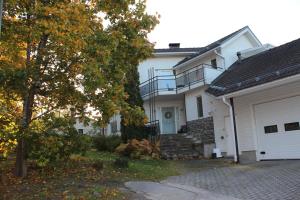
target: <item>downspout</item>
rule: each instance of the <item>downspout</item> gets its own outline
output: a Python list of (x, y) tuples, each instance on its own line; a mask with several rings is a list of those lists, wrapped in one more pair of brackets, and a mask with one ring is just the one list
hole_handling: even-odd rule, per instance
[(223, 67), (225, 71), (225, 65), (226, 67), (225, 63), (226, 65), (225, 61), (225, 57), (219, 53), (218, 54), (217, 50), (214, 50), (214, 52), (215, 54), (223, 59)]
[(231, 125), (231, 130), (235, 131), (234, 132), (234, 145), (235, 149), (234, 154), (234, 159), (235, 163), (239, 163), (239, 153), (237, 137), (236, 122), (234, 112), (234, 110), (233, 100), (234, 99), (230, 98), (230, 103), (228, 102), (224, 96), (222, 98), (224, 104), (226, 104), (229, 108), (230, 119)]

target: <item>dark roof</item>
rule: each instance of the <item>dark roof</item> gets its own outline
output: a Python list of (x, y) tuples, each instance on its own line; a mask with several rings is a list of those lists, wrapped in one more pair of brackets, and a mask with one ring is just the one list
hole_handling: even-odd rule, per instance
[(158, 49), (154, 49), (154, 53), (175, 53), (179, 52), (177, 53), (186, 52), (191, 52), (191, 53), (200, 51), (200, 50), (204, 48), (202, 47), (195, 47), (193, 48), (168, 48)]
[(293, 41), (285, 44), (260, 53), (245, 59), (241, 61), (237, 61), (229, 67), (229, 69), (222, 73), (218, 78), (213, 81), (207, 91), (208, 92), (216, 96), (219, 96), (237, 91), (269, 82), (294, 75), (299, 74), (300, 72), (300, 38)]
[(188, 57), (187, 57), (179, 62), (173, 67), (175, 67), (192, 59), (213, 49), (219, 46), (236, 35), (240, 32), (250, 27), (246, 26), (242, 28), (222, 38), (206, 46), (201, 49), (196, 53)]

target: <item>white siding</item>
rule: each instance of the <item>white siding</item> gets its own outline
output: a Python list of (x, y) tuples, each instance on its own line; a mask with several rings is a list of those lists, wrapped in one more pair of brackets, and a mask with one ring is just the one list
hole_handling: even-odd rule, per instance
[(150, 58), (144, 61), (138, 66), (138, 70), (140, 77), (140, 81), (141, 83), (149, 79), (148, 76), (148, 71), (150, 68), (159, 69), (172, 69), (174, 65), (175, 65), (181, 60), (185, 57), (183, 56), (176, 56), (170, 57), (172, 56), (167, 56), (165, 57), (158, 57)]
[(251, 48), (256, 47), (258, 47), (258, 45), (253, 43), (248, 36), (250, 35), (246, 33), (245, 33), (235, 40), (231, 42), (222, 48), (221, 52), (223, 56), (224, 56), (226, 61), (225, 62), (226, 68), (227, 68), (234, 63), (237, 59), (237, 52), (240, 51)]
[(234, 101), (236, 113), (237, 128), (239, 144), (240, 151), (249, 151), (257, 149), (257, 141), (255, 129), (255, 124), (253, 108), (255, 104), (266, 102), (273, 100), (284, 98), (300, 94), (300, 82), (289, 84), (278, 87), (247, 95), (240, 97), (234, 98)]
[(206, 87), (201, 87), (203, 88), (192, 90), (193, 91), (188, 91), (185, 96), (185, 101), (187, 113), (187, 121), (191, 121), (194, 120), (199, 119), (198, 115), (197, 102), (197, 97), (202, 96), (203, 112), (204, 117), (212, 116), (212, 113), (211, 113), (214, 109), (213, 105), (213, 101), (214, 97), (210, 96), (206, 93), (205, 92)]
[(206, 88), (205, 86), (204, 88), (191, 91), (187, 93), (186, 94), (186, 101), (187, 117), (187, 121), (190, 121), (198, 119), (197, 101), (196, 101), (198, 96), (202, 96), (203, 110), (204, 117), (206, 117), (213, 116), (214, 126), (215, 138), (216, 146), (223, 152), (227, 152), (227, 138), (228, 140), (227, 134), (225, 130), (225, 117), (229, 115), (228, 109), (227, 108), (225, 104), (220, 100), (216, 100), (213, 96), (208, 94), (205, 92)]

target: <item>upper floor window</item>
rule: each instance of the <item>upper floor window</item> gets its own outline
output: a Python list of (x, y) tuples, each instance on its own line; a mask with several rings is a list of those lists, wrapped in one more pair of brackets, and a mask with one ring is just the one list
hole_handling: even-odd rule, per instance
[(200, 97), (197, 97), (197, 104), (198, 116), (199, 118), (203, 117), (203, 107), (202, 100), (202, 96), (198, 96)]
[(216, 59), (212, 59), (211, 61), (211, 65), (213, 68), (217, 68), (217, 63)]
[(78, 129), (78, 133), (81, 134), (83, 134), (83, 129)]

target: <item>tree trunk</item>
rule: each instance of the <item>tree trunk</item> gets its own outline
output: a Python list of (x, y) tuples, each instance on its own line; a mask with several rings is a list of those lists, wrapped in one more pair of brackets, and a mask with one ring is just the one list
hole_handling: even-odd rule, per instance
[(21, 123), (17, 148), (16, 163), (15, 171), (15, 175), (19, 177), (26, 177), (27, 173), (26, 158), (25, 159), (26, 151), (26, 145), (24, 135), (29, 126), (30, 121), (32, 117), (32, 110), (34, 99), (34, 93), (32, 90), (26, 97), (23, 104), (23, 114)]
[(17, 151), (16, 162), (15, 175), (19, 177), (26, 177), (27, 175), (27, 168), (25, 158), (25, 141), (23, 137), (18, 140)]

